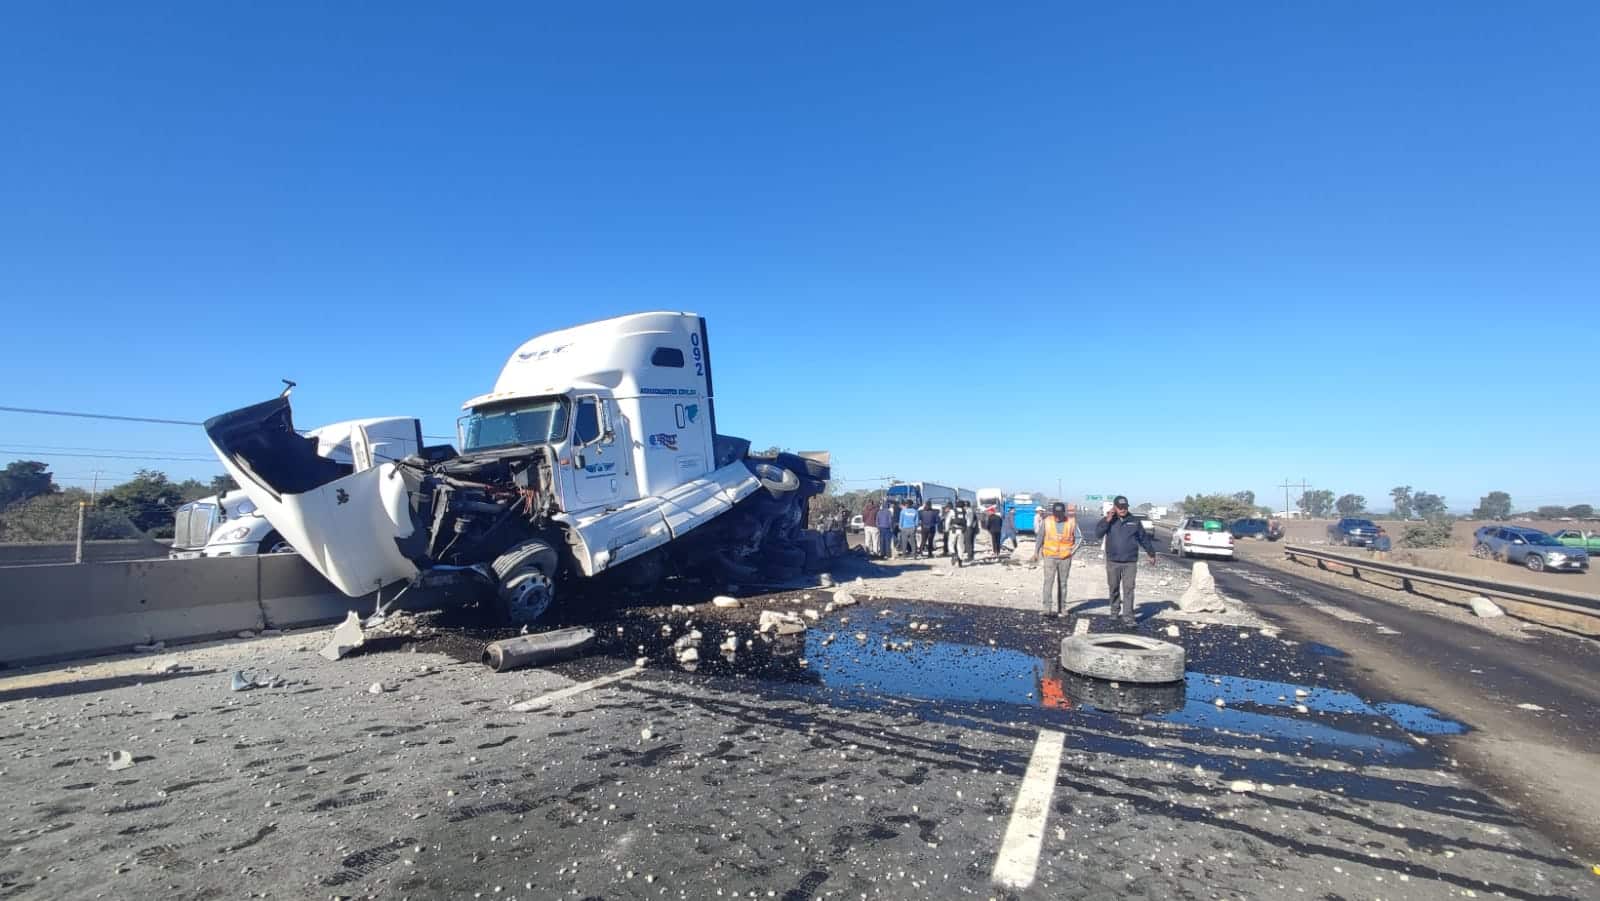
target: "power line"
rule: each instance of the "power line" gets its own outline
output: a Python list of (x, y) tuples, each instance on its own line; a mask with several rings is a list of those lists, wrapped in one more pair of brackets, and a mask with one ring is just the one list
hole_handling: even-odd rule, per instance
[[(147, 417), (142, 417), (50, 410), (4, 406), (0, 406), (0, 412), (9, 412), (119, 421), (143, 422), (192, 426), (202, 426), (203, 422)], [(454, 441), (456, 436), (423, 435), (423, 439), (450, 441)]]
[(206, 463), (217, 463), (216, 458), (136, 455), (48, 452), (41, 452), (0, 447), (0, 453), (9, 454), (32, 454), (45, 457), (65, 457), (133, 461), (187, 462)]
[(9, 412), (93, 419), (140, 422), (193, 426), (200, 426), (202, 422), (148, 417), (139, 417), (105, 414), (50, 410), (4, 406), (0, 406), (0, 412)]

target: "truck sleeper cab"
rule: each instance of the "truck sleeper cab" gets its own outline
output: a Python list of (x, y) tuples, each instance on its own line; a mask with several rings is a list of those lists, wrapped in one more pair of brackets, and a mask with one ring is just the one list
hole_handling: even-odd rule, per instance
[(793, 569), (806, 498), (821, 491), (829, 474), (826, 461), (785, 454), (768, 460), (748, 456), (749, 442), (716, 434), (706, 322), (691, 313), (645, 313), (597, 322), (536, 337), (516, 348), (490, 392), (468, 400), (458, 424), (459, 453), (451, 447), (422, 448), (402, 458), (375, 460), (370, 468), (334, 469), (314, 462), (294, 432), (286, 396), (214, 418), (205, 427), (224, 465), (306, 559), (352, 598), (397, 581), (420, 582), (424, 575), (473, 578), (494, 586), (503, 613), (512, 621), (531, 622), (549, 608), (561, 577), (591, 578), (631, 560), (646, 581), (693, 565), (721, 565), (725, 571), (752, 573), (749, 561)]

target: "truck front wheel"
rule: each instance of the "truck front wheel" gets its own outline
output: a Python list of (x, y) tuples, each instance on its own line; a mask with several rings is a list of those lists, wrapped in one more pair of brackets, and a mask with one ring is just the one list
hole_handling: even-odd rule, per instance
[(514, 625), (530, 625), (546, 612), (555, 599), (554, 579), (558, 561), (557, 552), (544, 541), (533, 539), (514, 546), (495, 560), (491, 566), (497, 578), (497, 593), (498, 609), (505, 620)]

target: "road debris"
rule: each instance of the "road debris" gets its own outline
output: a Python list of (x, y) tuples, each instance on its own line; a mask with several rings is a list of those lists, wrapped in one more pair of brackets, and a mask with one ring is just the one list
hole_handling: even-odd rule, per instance
[(152, 653), (164, 650), (165, 646), (165, 641), (156, 641), (148, 644), (136, 644), (132, 647), (134, 652), (145, 653)]
[(135, 762), (133, 755), (125, 750), (113, 750), (107, 754), (107, 769), (111, 771), (121, 771), (132, 767)]
[(1254, 791), (1258, 788), (1253, 782), (1246, 780), (1233, 780), (1229, 785), (1230, 791), (1237, 793), (1246, 793)]
[(277, 682), (274, 677), (264, 677), (257, 673), (240, 670), (233, 673), (229, 689), (234, 692), (248, 691), (257, 688), (270, 688)]
[(763, 634), (774, 631), (780, 636), (798, 634), (805, 632), (807, 627), (804, 621), (796, 614), (768, 610), (761, 613), (758, 622), (758, 630)]
[(1206, 562), (1198, 561), (1193, 566), (1190, 583), (1178, 600), (1178, 608), (1186, 613), (1209, 612), (1226, 612), (1226, 603), (1217, 591), (1213, 577)]
[(1545, 710), (1545, 708), (1536, 704), (1524, 702), (1516, 705), (1518, 709), (1529, 711), (1540, 712)]
[(594, 644), (597, 636), (593, 629), (584, 626), (525, 635), (493, 642), (485, 646), (481, 656), (482, 662), (495, 672), (503, 672), (529, 666), (540, 666), (577, 656)]
[(331, 661), (337, 661), (365, 643), (365, 636), (359, 615), (354, 611), (350, 611), (344, 621), (334, 629), (330, 641), (319, 651), (319, 655)]
[(381, 682), (372, 682), (367, 689), (367, 693), (375, 695), (380, 695), (393, 689)]
[(1504, 610), (1486, 597), (1476, 596), (1470, 599), (1469, 603), (1475, 615), (1481, 618), (1493, 618), (1503, 616)]
[(857, 600), (850, 592), (841, 590), (833, 593), (832, 601), (833, 607), (845, 607), (857, 605)]
[(736, 598), (725, 595), (720, 595), (712, 598), (712, 603), (715, 607), (727, 609), (738, 609), (744, 607), (743, 602)]

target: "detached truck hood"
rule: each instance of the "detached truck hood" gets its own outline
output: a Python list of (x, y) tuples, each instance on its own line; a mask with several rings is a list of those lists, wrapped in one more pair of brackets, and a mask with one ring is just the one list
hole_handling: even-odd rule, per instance
[(254, 503), (258, 512), (316, 569), (347, 596), (358, 597), (390, 583), (413, 578), (419, 570), (395, 544), (414, 532), (406, 485), (393, 462), (421, 449), (420, 422), (410, 418), (361, 419), (322, 427), (305, 436), (295, 430), (288, 396), (281, 397), (213, 417), (204, 423), (205, 432), (224, 467)]

